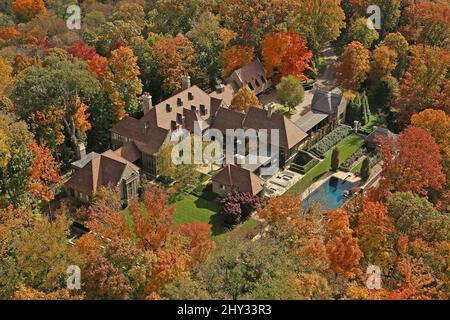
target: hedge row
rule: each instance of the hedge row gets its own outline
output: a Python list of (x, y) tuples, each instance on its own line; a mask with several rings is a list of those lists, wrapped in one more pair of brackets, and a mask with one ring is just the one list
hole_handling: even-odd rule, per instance
[(311, 158), (311, 160), (307, 163), (304, 165), (299, 165), (295, 163), (292, 164), (290, 168), (290, 170), (301, 174), (305, 174), (308, 172), (320, 162), (319, 160), (315, 158)]
[(339, 126), (327, 135), (310, 149), (311, 152), (319, 157), (323, 158), (326, 152), (328, 151), (337, 144), (344, 138), (349, 135), (351, 130), (349, 127)]
[(200, 185), (195, 188), (189, 192), (191, 194), (198, 197), (202, 198), (206, 200), (211, 201), (217, 198), (218, 195), (212, 191), (212, 183), (205, 185)]
[(353, 165), (356, 160), (357, 160), (365, 154), (367, 153), (367, 149), (365, 148), (360, 148), (354, 153), (345, 161), (341, 164), (340, 169), (343, 171), (350, 172)]

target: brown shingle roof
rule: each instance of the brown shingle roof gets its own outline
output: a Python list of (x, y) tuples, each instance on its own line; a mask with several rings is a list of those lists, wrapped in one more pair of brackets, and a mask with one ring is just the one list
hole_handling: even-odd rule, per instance
[(308, 135), (291, 121), (281, 114), (273, 111), (269, 119), (268, 115), (268, 111), (262, 109), (251, 107), (247, 112), (244, 122), (244, 128), (252, 128), (257, 130), (262, 129), (267, 129), (269, 142), (270, 142), (270, 129), (279, 129), (280, 148), (290, 149), (308, 137)]
[(169, 134), (169, 130), (149, 125), (146, 129), (143, 121), (128, 117), (123, 119), (111, 127), (111, 131), (129, 139), (133, 141), (138, 149), (142, 152), (151, 155), (157, 153)]
[(230, 106), (232, 100), (234, 96), (237, 91), (235, 91), (232, 85), (228, 84), (224, 85), (222, 90), (216, 90), (210, 93), (210, 96), (214, 98), (222, 100), (225, 104), (226, 106)]
[(141, 158), (142, 153), (141, 152), (133, 141), (132, 141), (128, 143), (127, 143), (118, 149), (114, 151), (117, 154), (123, 158), (131, 162), (134, 162)]
[(218, 129), (224, 134), (226, 133), (226, 129), (235, 129), (242, 128), (243, 122), (246, 114), (225, 108), (221, 108), (217, 113), (215, 118), (212, 123), (211, 128)]
[(128, 174), (139, 172), (139, 168), (135, 165), (120, 156), (112, 150), (108, 150), (102, 154), (95, 157), (81, 169), (77, 170), (71, 178), (66, 182), (66, 186), (84, 194), (91, 196), (95, 194), (100, 186), (107, 186), (105, 185), (117, 186), (122, 179), (128, 178)]
[[(146, 114), (142, 117), (140, 121), (145, 121), (149, 122), (151, 126), (155, 126), (166, 129), (171, 129), (171, 124), (173, 120), (176, 120), (177, 114), (183, 112), (183, 109), (192, 110), (194, 107), (197, 112), (199, 117), (205, 121), (209, 120), (214, 111), (212, 105), (211, 97), (197, 86), (192, 86), (185, 90), (180, 92), (156, 105)], [(205, 108), (206, 114), (201, 114), (201, 108)], [(193, 123), (186, 125), (193, 127)]]
[(255, 195), (259, 193), (263, 190), (263, 181), (258, 176), (251, 172), (235, 165), (229, 164), (224, 167), (216, 176), (212, 178), (212, 181), (224, 185), (229, 186), (236, 189), (240, 192), (249, 192)]

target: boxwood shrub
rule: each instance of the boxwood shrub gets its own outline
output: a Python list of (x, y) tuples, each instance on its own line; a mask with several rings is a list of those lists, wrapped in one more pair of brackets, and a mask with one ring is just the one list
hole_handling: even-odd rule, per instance
[(350, 128), (345, 126), (339, 126), (327, 135), (312, 147), (310, 151), (319, 157), (323, 158), (326, 152), (336, 145), (337, 144), (344, 138), (350, 134)]

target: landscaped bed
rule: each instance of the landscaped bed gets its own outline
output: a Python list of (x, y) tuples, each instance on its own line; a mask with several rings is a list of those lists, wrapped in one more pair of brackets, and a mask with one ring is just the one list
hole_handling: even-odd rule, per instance
[(366, 148), (362, 148), (358, 150), (357, 150), (345, 161), (341, 164), (340, 169), (341, 170), (346, 172), (350, 172), (355, 164), (355, 162), (361, 158), (366, 154), (367, 154), (367, 150)]
[[(292, 188), (288, 190), (288, 194), (294, 195), (303, 193), (311, 184), (321, 176), (330, 170), (331, 166), (331, 157), (332, 151), (330, 150), (324, 155), (325, 157), (323, 161), (322, 161), (311, 170), (296, 184)], [(356, 134), (352, 134), (341, 141), (337, 146), (340, 152), (340, 162), (343, 162), (349, 157), (364, 144), (364, 138)]]
[(319, 163), (319, 160), (313, 157), (313, 156), (308, 153), (304, 151), (300, 151), (297, 156), (290, 168), (293, 171), (301, 174), (305, 174), (315, 166)]
[(310, 149), (312, 153), (321, 158), (322, 158), (326, 155), (324, 154), (337, 144), (343, 139), (350, 134), (350, 127), (344, 126), (339, 126), (332, 131), (323, 138)]

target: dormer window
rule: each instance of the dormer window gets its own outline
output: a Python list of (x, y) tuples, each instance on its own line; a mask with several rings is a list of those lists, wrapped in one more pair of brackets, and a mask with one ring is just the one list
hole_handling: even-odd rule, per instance
[(266, 83), (266, 80), (264, 76), (262, 75), (261, 74), (260, 78), (263, 83)]
[(250, 83), (248, 83), (249, 88), (253, 91), (254, 91), (254, 88), (252, 84)]
[(193, 93), (191, 92), (188, 93), (188, 98), (190, 101), (194, 99)]
[(172, 130), (176, 130), (178, 126), (177, 125), (176, 121), (172, 120), (171, 123), (171, 128)]
[(181, 98), (177, 98), (177, 104), (178, 106), (182, 106), (183, 104), (182, 99)]
[(166, 112), (171, 112), (172, 110), (172, 108), (170, 104), (166, 104)]
[(200, 107), (200, 111), (201, 115), (205, 115), (207, 114), (207, 110), (205, 105), (201, 104)]
[(191, 105), (191, 110), (193, 111), (197, 111), (197, 109), (195, 105)]
[(259, 82), (256, 78), (255, 82), (256, 86), (258, 86), (259, 88), (260, 84)]
[(179, 124), (183, 124), (184, 120), (184, 117), (181, 113), (177, 113), (177, 121)]

